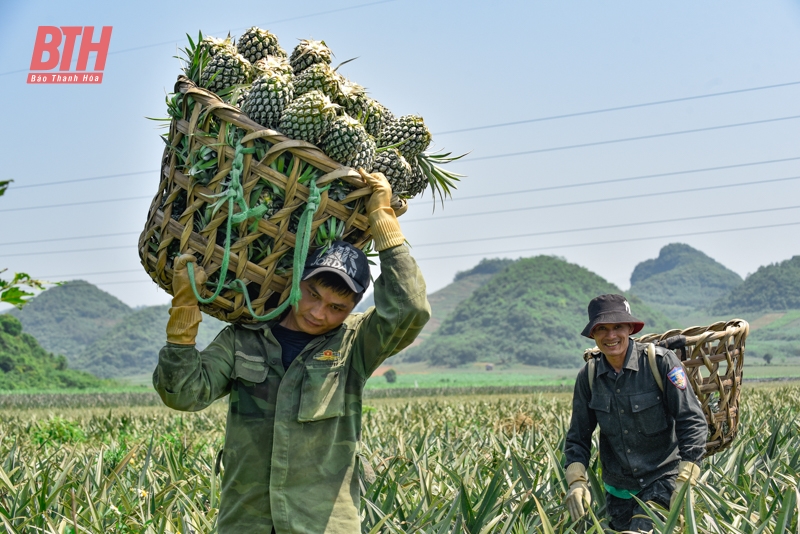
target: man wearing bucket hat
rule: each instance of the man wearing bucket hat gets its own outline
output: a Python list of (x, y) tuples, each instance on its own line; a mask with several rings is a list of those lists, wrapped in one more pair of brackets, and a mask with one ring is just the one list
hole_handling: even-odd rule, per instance
[[(656, 369), (651, 368), (647, 346), (629, 338), (644, 328), (644, 323), (633, 316), (628, 302), (622, 295), (610, 294), (596, 297), (588, 305), (589, 321), (581, 334), (596, 341), (600, 354), (579, 371), (574, 390), (572, 415), (565, 445), (567, 492), (566, 505), (574, 522), (583, 516), (591, 503), (587, 474), (591, 453), (592, 435), (596, 426), (600, 426), (599, 447), (603, 482), (606, 492), (606, 509), (611, 528), (620, 531), (646, 532), (653, 528), (650, 519), (633, 517), (645, 514), (634, 497), (644, 502), (653, 501), (669, 509), (684, 483), (696, 484), (705, 450), (708, 428), (700, 404), (688, 382), (681, 362), (671, 350), (655, 347)], [(661, 378), (662, 390), (654, 376), (656, 371)]]
[[(359, 481), (362, 396), (364, 384), (376, 368), (388, 357), (411, 344), (430, 317), (425, 282), (405, 243), (396, 215), (390, 205), (391, 187), (382, 174), (361, 174), (374, 191), (367, 204), (370, 227), (381, 262), (381, 273), (375, 282), (375, 306), (362, 314), (350, 314), (371, 282), (368, 261), (362, 250), (342, 241), (310, 255), (302, 275), (300, 302), (278, 319), (254, 325), (230, 325), (202, 352), (194, 346), (200, 314), (184, 265), (195, 258), (186, 255), (176, 259), (173, 280), (173, 302), (167, 327), (167, 344), (161, 351), (152, 382), (166, 405), (178, 410), (199, 411), (225, 395), (230, 395), (224, 448), (216, 463), (224, 465), (217, 530), (220, 534), (320, 533), (345, 534), (360, 532), (359, 511), (360, 500)], [(198, 284), (202, 284), (206, 274), (196, 266)], [(364, 477), (372, 473), (365, 460)]]

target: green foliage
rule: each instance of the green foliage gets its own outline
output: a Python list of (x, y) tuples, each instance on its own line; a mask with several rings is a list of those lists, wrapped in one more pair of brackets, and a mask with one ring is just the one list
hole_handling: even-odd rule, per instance
[(638, 296), (646, 303), (678, 320), (694, 310), (703, 309), (743, 283), (740, 276), (701, 252), (685, 244), (673, 243), (662, 248), (657, 259), (647, 260), (638, 264), (631, 275), (631, 285), (630, 292)]
[(42, 348), (33, 336), (22, 331), (22, 326), (18, 319), (8, 314), (2, 314), (0, 318), (0, 390), (15, 390), (35, 388), (50, 389), (100, 387), (104, 383), (89, 374), (67, 368), (66, 359), (60, 355), (55, 355)]
[(387, 383), (392, 383), (396, 382), (397, 378), (397, 372), (393, 369), (387, 369), (389, 370), (385, 371), (383, 375)]
[(40, 420), (35, 423), (31, 432), (31, 436), (34, 442), (39, 445), (50, 444), (63, 444), (83, 442), (86, 438), (82, 429), (73, 421), (66, 420), (59, 416), (53, 416), (48, 419)]
[(740, 313), (800, 309), (800, 256), (796, 256), (782, 262), (761, 267), (746, 279), (743, 284), (715, 302), (709, 309), (714, 313), (724, 313), (732, 311)]
[[(519, 260), (497, 274), (465, 300), (443, 321), (440, 328), (422, 345), (408, 349), (407, 361), (428, 361), (433, 364), (455, 366), (472, 362), (515, 362), (552, 367), (575, 367), (582, 361), (583, 350), (592, 346), (592, 341), (579, 335), (587, 320), (586, 307), (592, 298), (603, 293), (621, 293), (620, 289), (584, 268), (550, 256), (540, 256)], [(646, 331), (661, 332), (673, 326), (664, 317), (645, 306), (638, 298), (630, 297), (633, 313), (647, 324)]]
[(483, 274), (493, 275), (503, 270), (515, 261), (507, 258), (484, 258), (474, 267), (465, 271), (460, 271), (455, 274), (454, 283), (466, 277)]

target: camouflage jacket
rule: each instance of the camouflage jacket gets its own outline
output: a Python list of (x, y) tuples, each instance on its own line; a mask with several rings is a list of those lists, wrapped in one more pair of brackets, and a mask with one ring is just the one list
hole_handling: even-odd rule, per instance
[(160, 352), (153, 385), (167, 406), (182, 411), (197, 411), (230, 393), (223, 458), (222, 492), (217, 526), (219, 533), (271, 534), (274, 525), (277, 534), (308, 534), (315, 533), (352, 534), (360, 532), (359, 509), (358, 457), (361, 434), (362, 393), (366, 380), (385, 359), (412, 343), (430, 316), (423, 277), (406, 246), (400, 246), (380, 252), (381, 274), (375, 282), (375, 306), (362, 314), (351, 314), (341, 326), (312, 340), (284, 372), (280, 346), (270, 331), (277, 321), (253, 325), (230, 325), (203, 352), (193, 347), (167, 344)]

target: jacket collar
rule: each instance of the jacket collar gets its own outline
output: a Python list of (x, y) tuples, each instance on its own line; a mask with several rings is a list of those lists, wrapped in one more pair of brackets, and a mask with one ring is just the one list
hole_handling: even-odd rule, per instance
[[(633, 371), (639, 371), (639, 358), (633, 356), (634, 352), (636, 348), (635, 354), (639, 354), (639, 347), (635, 346), (638, 345), (632, 338), (629, 338), (629, 343), (623, 368)], [(613, 367), (608, 363), (604, 355), (600, 354), (603, 356), (599, 358), (597, 369), (597, 375), (599, 375), (613, 371)]]

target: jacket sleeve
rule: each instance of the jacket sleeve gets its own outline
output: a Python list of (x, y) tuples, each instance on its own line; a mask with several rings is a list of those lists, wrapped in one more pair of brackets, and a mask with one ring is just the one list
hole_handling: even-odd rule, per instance
[[(680, 456), (682, 460), (689, 461), (700, 464), (705, 454), (705, 448), (708, 432), (708, 426), (700, 403), (690, 385), (683, 366), (675, 353), (669, 350), (662, 351), (657, 349), (662, 356), (658, 360), (664, 388), (666, 406), (675, 421), (675, 431), (678, 442)], [(669, 377), (669, 373), (674, 369), (684, 373), (684, 388), (679, 387), (680, 380), (673, 381)]]
[(567, 466), (578, 461), (588, 468), (591, 455), (592, 435), (597, 425), (595, 413), (589, 406), (591, 399), (591, 392), (588, 381), (588, 366), (584, 365), (577, 375), (574, 389), (571, 419), (565, 442), (565, 458)]
[(194, 345), (179, 345), (167, 343), (159, 352), (159, 360), (153, 375), (153, 384), (165, 405), (176, 410), (187, 411), (200, 411), (219, 398), (229, 393), (234, 359), (234, 328), (229, 326), (220, 332), (214, 341), (204, 351), (198, 351)]
[(372, 373), (388, 357), (395, 354), (412, 343), (430, 318), (431, 311), (427, 298), (425, 281), (415, 260), (411, 257), (408, 247), (401, 245), (380, 252), (381, 274), (375, 282), (374, 294), (375, 306), (366, 312), (358, 326), (354, 344), (360, 357), (354, 360), (353, 365), (366, 381)]

